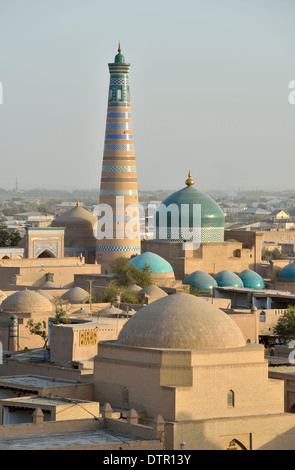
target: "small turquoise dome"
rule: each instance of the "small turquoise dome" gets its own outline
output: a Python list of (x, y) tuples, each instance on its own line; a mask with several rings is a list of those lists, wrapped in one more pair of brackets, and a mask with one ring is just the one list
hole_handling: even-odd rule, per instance
[(223, 270), (215, 275), (214, 277), (219, 287), (244, 287), (243, 280), (242, 282), (241, 278), (231, 271)]
[(125, 63), (125, 58), (123, 54), (122, 53), (118, 53), (115, 57), (115, 63)]
[(265, 288), (265, 284), (263, 279), (259, 274), (252, 270), (246, 269), (239, 276), (241, 279), (243, 283), (245, 288), (258, 289), (263, 289)]
[(163, 258), (156, 254), (151, 252), (145, 252), (139, 255), (138, 255), (130, 260), (130, 265), (135, 265), (138, 269), (143, 270), (144, 265), (149, 265), (152, 273), (169, 273), (173, 272), (172, 266)]
[(210, 292), (214, 289), (213, 288), (217, 286), (217, 282), (216, 281), (212, 276), (207, 273), (203, 271), (198, 270), (190, 274), (183, 280), (183, 284), (185, 285), (189, 285), (194, 288), (200, 291), (206, 292)]
[(292, 262), (281, 269), (278, 274), (278, 278), (283, 279), (295, 279), (295, 262)]
[(203, 243), (210, 242), (224, 242), (224, 227), (225, 217), (224, 213), (217, 203), (208, 195), (202, 192), (193, 186), (194, 182), (191, 178), (191, 173), (189, 173), (189, 177), (186, 181), (186, 187), (174, 193), (165, 199), (158, 207), (155, 214), (155, 237), (157, 241), (165, 240), (172, 241), (190, 241), (194, 232), (195, 236), (194, 241), (198, 240)]
[(125, 58), (121, 52), (121, 49), (120, 44), (119, 42), (118, 53), (115, 57), (115, 63), (125, 63)]

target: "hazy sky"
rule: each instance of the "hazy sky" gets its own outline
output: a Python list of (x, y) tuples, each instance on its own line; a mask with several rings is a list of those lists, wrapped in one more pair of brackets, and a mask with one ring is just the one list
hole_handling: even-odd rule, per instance
[(99, 189), (103, 151), (109, 80), (108, 63), (113, 61), (119, 39), (126, 62), (131, 63), (130, 81), (132, 114), (139, 186), (141, 190), (182, 188), (190, 169), (199, 189), (294, 189), (295, 153), (295, 106), (289, 103), (289, 82), (295, 79), (295, 0), (131, 0), (127, 2), (98, 0), (0, 0), (0, 81), (3, 86), (3, 103), (0, 107), (0, 187), (13, 188), (17, 176), (20, 188), (26, 189), (38, 187), (71, 189), (82, 188)]

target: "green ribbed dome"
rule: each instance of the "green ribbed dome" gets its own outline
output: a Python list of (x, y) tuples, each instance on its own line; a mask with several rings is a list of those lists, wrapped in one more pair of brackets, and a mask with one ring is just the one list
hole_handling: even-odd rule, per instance
[(214, 287), (217, 287), (217, 283), (216, 281), (212, 276), (205, 272), (200, 270), (197, 270), (190, 274), (184, 279), (182, 283), (185, 285), (189, 285), (194, 288), (202, 292), (212, 292)]
[(115, 57), (115, 63), (125, 63), (125, 58), (123, 54), (121, 52), (120, 43), (118, 49), (118, 53)]
[(125, 56), (124, 58), (123, 54), (119, 53), (115, 56), (115, 63), (125, 63)]
[[(156, 237), (159, 242), (162, 238), (160, 233), (163, 228), (165, 223), (167, 223), (168, 240), (173, 241), (187, 240), (184, 229), (184, 235), (175, 236), (171, 233), (171, 228), (175, 227), (176, 220), (180, 227), (188, 229), (199, 228), (199, 223), (201, 226), (201, 242), (220, 242), (224, 240), (224, 223), (225, 217), (223, 211), (213, 199), (193, 186), (194, 183), (189, 174), (189, 178), (186, 182), (186, 187), (174, 193), (165, 199), (157, 209), (155, 214), (156, 226)], [(170, 205), (172, 210), (174, 204), (180, 213), (178, 219), (167, 210), (167, 216), (163, 224), (163, 216), (165, 209)], [(201, 211), (200, 221), (197, 215), (199, 207)]]

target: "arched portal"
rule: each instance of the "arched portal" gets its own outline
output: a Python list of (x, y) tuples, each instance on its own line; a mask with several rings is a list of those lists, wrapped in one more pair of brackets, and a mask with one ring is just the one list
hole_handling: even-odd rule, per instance
[(233, 439), (229, 444), (227, 448), (227, 450), (247, 450), (247, 449), (239, 440), (235, 439)]
[(39, 254), (38, 258), (55, 258), (55, 256), (48, 250), (44, 250), (43, 252)]

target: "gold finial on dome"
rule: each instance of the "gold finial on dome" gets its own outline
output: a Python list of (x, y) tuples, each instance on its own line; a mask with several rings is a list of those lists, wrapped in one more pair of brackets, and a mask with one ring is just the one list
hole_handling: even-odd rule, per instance
[(189, 187), (193, 185), (194, 185), (194, 180), (192, 178), (192, 174), (190, 170), (188, 174), (188, 178), (185, 182), (185, 184)]
[(80, 203), (78, 199), (76, 205), (78, 208), (80, 205)]
[(121, 52), (120, 41), (119, 40), (118, 51), (120, 54)]

